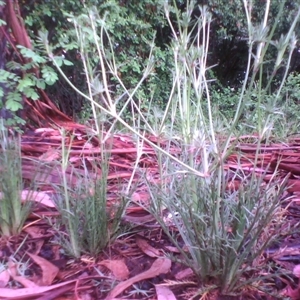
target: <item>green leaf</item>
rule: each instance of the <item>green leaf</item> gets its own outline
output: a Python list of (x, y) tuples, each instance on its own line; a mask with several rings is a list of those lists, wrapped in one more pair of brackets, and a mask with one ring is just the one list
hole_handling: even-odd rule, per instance
[(43, 44), (48, 44), (48, 31), (44, 30), (45, 31), (39, 30), (38, 33), (38, 35), (37, 39)]
[(18, 110), (23, 108), (22, 101), (22, 97), (20, 93), (16, 92), (10, 92), (9, 94), (8, 92), (6, 103), (5, 101), (5, 105), (6, 109), (13, 111), (13, 112), (18, 111)]
[(38, 54), (32, 50), (24, 47), (22, 46), (16, 46), (21, 49), (20, 50), (20, 51), (23, 57), (27, 58), (32, 59), (32, 61), (39, 64), (42, 63), (46, 63), (47, 61), (46, 59), (42, 57)]
[(21, 65), (21, 69), (25, 71), (30, 70), (35, 67), (39, 65), (33, 62), (28, 62), (30, 63), (27, 63), (22, 66)]
[(1, 69), (0, 70), (0, 82), (6, 83), (9, 79), (10, 79), (15, 81), (19, 79), (19, 76), (17, 76), (14, 74), (5, 70)]
[(8, 61), (6, 65), (9, 70), (18, 70), (22, 69), (22, 65), (19, 63), (12, 61), (9, 62)]
[(27, 16), (25, 20), (25, 24), (28, 24), (26, 25), (32, 26), (33, 24), (33, 20), (32, 16)]
[(33, 86), (36, 84), (33, 81), (29, 76), (25, 75), (25, 77), (19, 81), (19, 84), (17, 86), (17, 90), (21, 92), (22, 92), (28, 87)]
[(37, 79), (36, 84), (37, 87), (44, 90), (46, 86), (45, 81), (42, 79)]
[(24, 94), (27, 98), (31, 98), (32, 100), (36, 100), (40, 97), (39, 96), (33, 88), (29, 87), (25, 88), (23, 92)]
[(2, 69), (0, 69), (0, 82), (6, 82), (8, 78), (9, 74), (10, 73)]
[(48, 8), (44, 6), (44, 12), (43, 10), (44, 15), (46, 15), (50, 17), (52, 16), (52, 12), (51, 12), (50, 8)]
[(74, 42), (68, 42), (70, 43), (66, 44), (63, 45), (65, 50), (69, 50), (78, 49), (78, 43)]
[(73, 66), (73, 63), (70, 61), (66, 59), (63, 60), (64, 65), (69, 66)]
[(59, 56), (55, 56), (54, 58), (53, 56), (53, 59), (58, 66), (61, 67), (63, 63), (63, 58)]
[(42, 76), (44, 79), (47, 85), (52, 85), (58, 80), (58, 76), (54, 69), (48, 66), (43, 66), (42, 71), (41, 69), (42, 75)]

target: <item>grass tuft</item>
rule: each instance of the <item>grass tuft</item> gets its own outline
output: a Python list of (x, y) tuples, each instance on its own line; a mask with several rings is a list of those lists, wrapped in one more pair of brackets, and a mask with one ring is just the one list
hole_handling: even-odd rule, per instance
[(126, 210), (127, 204), (126, 197), (121, 197), (113, 203), (108, 202), (107, 198), (108, 196), (107, 187), (109, 160), (109, 151), (102, 146), (101, 162), (92, 168), (88, 168), (83, 158), (82, 160), (84, 169), (83, 175), (73, 174), (76, 183), (73, 186), (64, 175), (68, 165), (69, 149), (63, 144), (64, 149), (62, 160), (62, 180), (63, 184), (61, 187), (57, 187), (58, 195), (56, 202), (57, 208), (61, 215), (59, 222), (61, 226), (57, 230), (59, 236), (60, 242), (68, 254), (78, 258), (83, 254), (87, 254), (95, 257), (116, 238), (120, 232), (120, 227), (121, 219)]
[[(20, 233), (27, 218), (32, 210), (33, 206), (32, 202), (28, 201), (21, 202), (21, 193), (24, 187), (22, 177), (22, 166), (20, 146), (20, 138), (12, 136), (9, 136), (8, 131), (5, 127), (1, 126), (0, 131), (0, 205), (0, 230), (2, 235), (9, 237)], [(28, 198), (30, 197), (30, 193), (28, 193)]]
[[(257, 281), (262, 280), (258, 275), (261, 256), (266, 249), (278, 238), (281, 226), (284, 221), (279, 201), (286, 183), (273, 181), (265, 183), (264, 176), (260, 177), (253, 173), (242, 176), (239, 188), (234, 191), (226, 190), (226, 173), (217, 169), (207, 178), (198, 178), (190, 174), (183, 174), (171, 168), (167, 179), (168, 183), (164, 189), (158, 186), (148, 185), (151, 192), (152, 204), (151, 211), (158, 221), (164, 231), (172, 242), (181, 251), (180, 261), (194, 271), (199, 283), (206, 284), (213, 282), (219, 286), (221, 293), (228, 294), (238, 291), (252, 282), (254, 276)], [(166, 209), (170, 218), (168, 223), (164, 217)], [(223, 186), (221, 194), (217, 193), (220, 182)]]

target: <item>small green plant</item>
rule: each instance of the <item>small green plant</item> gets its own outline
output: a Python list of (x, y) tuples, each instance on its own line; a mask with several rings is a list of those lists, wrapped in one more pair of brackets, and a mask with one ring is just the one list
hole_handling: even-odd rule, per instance
[[(1, 234), (7, 237), (19, 234), (21, 232), (23, 225), (32, 209), (32, 202), (27, 201), (21, 202), (21, 193), (23, 189), (20, 144), (20, 139), (12, 136), (8, 136), (7, 130), (2, 125), (0, 132), (0, 146), (1, 148), (0, 163), (0, 226)], [(28, 197), (31, 195), (28, 192)]]
[[(182, 257), (178, 260), (193, 270), (197, 278), (204, 286), (213, 282), (219, 287), (221, 294), (230, 294), (236, 292), (240, 292), (243, 286), (251, 285), (254, 280), (260, 280), (258, 264), (263, 253), (278, 237), (283, 219), (279, 200), (284, 190), (285, 182), (274, 182), (264, 183), (263, 176), (259, 177), (253, 173), (239, 175), (240, 185), (236, 191), (226, 189), (228, 174), (218, 169), (210, 174), (210, 178), (196, 178), (192, 175), (188, 174), (183, 175), (174, 168), (169, 170), (168, 184), (165, 190), (158, 186), (149, 185), (152, 197), (152, 212), (167, 235), (180, 251)], [(161, 209), (166, 209), (169, 213), (169, 223), (161, 215)], [(220, 182), (223, 186), (221, 194), (217, 193)], [(172, 234), (171, 226), (175, 226), (176, 230)], [(182, 244), (187, 248), (183, 249)]]
[[(61, 242), (67, 253), (77, 258), (84, 254), (95, 256), (113, 241), (117, 237), (120, 232), (120, 225), (122, 216), (125, 212), (127, 202), (125, 198), (121, 197), (112, 204), (108, 204), (107, 197), (107, 186), (109, 155), (109, 149), (102, 148), (101, 163), (97, 166), (95, 165), (93, 169), (88, 169), (83, 160), (84, 169), (84, 173), (80, 175), (74, 173), (71, 176), (77, 180), (73, 187), (66, 175), (66, 169), (70, 167), (68, 162), (69, 152), (67, 147), (63, 144), (62, 159), (62, 186), (58, 191), (60, 195), (56, 201), (58, 210), (61, 214), (60, 224), (65, 228), (66, 234), (62, 231), (58, 231)], [(95, 174), (99, 174), (99, 167), (101, 171), (101, 175), (96, 176)]]

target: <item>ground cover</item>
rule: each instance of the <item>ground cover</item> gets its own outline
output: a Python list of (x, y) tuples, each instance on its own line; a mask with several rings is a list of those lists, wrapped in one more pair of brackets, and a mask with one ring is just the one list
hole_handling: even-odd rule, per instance
[[(218, 295), (218, 288), (212, 280), (199, 295), (199, 283), (192, 270), (173, 258), (180, 258), (180, 252), (170, 241), (155, 218), (150, 212), (151, 200), (145, 178), (146, 173), (149, 184), (155, 184), (161, 180), (158, 167), (156, 151), (150, 145), (144, 144), (138, 161), (139, 172), (133, 167), (137, 159), (136, 143), (130, 135), (120, 134), (112, 136), (107, 140), (111, 145), (109, 163), (107, 203), (109, 207), (120, 200), (120, 189), (133, 177), (132, 184), (136, 186), (125, 214), (121, 216), (122, 235), (100, 252), (98, 256), (82, 255), (76, 259), (66, 253), (57, 238), (57, 233), (50, 224), (55, 223), (59, 214), (56, 208), (54, 187), (60, 181), (62, 169), (52, 166), (62, 155), (61, 146), (62, 138), (71, 143), (69, 161), (72, 166), (80, 172), (84, 169), (81, 161), (97, 162), (101, 156), (98, 138), (89, 139), (88, 128), (70, 122), (66, 127), (68, 134), (64, 137), (58, 129), (42, 128), (23, 134), (21, 142), (22, 158), (22, 177), (26, 181), (36, 180), (38, 197), (32, 197), (36, 204), (25, 224), (20, 235), (1, 239), (1, 266), (8, 265), (0, 274), (1, 281), (0, 298), (7, 299), (200, 299), (275, 299), (274, 295), (298, 299), (297, 273), (299, 256), (298, 230), (299, 216), (298, 206), (300, 187), (299, 175), (300, 169), (300, 149), (298, 137), (293, 138), (287, 143), (270, 142), (261, 145), (258, 160), (255, 161), (257, 146), (257, 136), (245, 136), (231, 141), (235, 146), (223, 167), (227, 172), (227, 191), (238, 190), (240, 185), (246, 183), (232, 174), (253, 174), (263, 176), (262, 187), (268, 180), (281, 181), (287, 180), (286, 188), (280, 197), (283, 222), (281, 226), (291, 229), (289, 235), (284, 235), (261, 254), (258, 263), (265, 276), (256, 287), (247, 286), (235, 295)], [(164, 221), (170, 230), (177, 231), (168, 209), (164, 209)], [(68, 185), (76, 185), (78, 180), (73, 171), (67, 169)], [(47, 172), (35, 173), (37, 163), (53, 167)], [(276, 281), (268, 276), (277, 272), (277, 268), (281, 268), (281, 275), (276, 276)], [(180, 151), (175, 145), (170, 150), (174, 155)], [(164, 144), (153, 137), (149, 137), (154, 142)], [(252, 275), (250, 270), (248, 274), (243, 274), (246, 279)], [(180, 241), (183, 250), (188, 246)], [(270, 262), (272, 266), (264, 269)], [(261, 287), (268, 287), (267, 292)], [(89, 165), (89, 171), (94, 172)], [(84, 197), (79, 201), (85, 201)]]

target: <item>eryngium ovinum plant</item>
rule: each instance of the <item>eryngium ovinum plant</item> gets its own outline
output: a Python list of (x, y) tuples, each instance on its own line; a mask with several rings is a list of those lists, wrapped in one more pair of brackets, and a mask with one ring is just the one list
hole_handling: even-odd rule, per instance
[[(8, 129), (4, 126), (3, 122), (0, 122), (0, 229), (1, 235), (8, 237), (19, 234), (22, 230), (24, 223), (31, 211), (33, 202), (27, 201), (27, 199), (22, 203), (21, 198), (21, 194), (24, 187), (22, 176), (22, 166), (20, 144), (21, 142), (20, 137), (16, 137), (12, 135), (9, 136)], [(27, 198), (29, 199), (31, 195), (29, 191)]]
[[(162, 117), (156, 119), (157, 123), (154, 128), (134, 100), (138, 90), (148, 76), (152, 73), (155, 66), (151, 55), (153, 47), (149, 50), (149, 63), (142, 74), (135, 89), (128, 91), (120, 78), (114, 56), (114, 45), (110, 38), (106, 28), (105, 16), (100, 16), (95, 9), (89, 10), (87, 14), (77, 17), (68, 14), (68, 19), (74, 23), (88, 88), (88, 94), (79, 91), (61, 69), (47, 40), (47, 34), (40, 35), (53, 62), (68, 84), (91, 103), (97, 132), (99, 135), (99, 111), (115, 120), (108, 131), (107, 138), (113, 131), (114, 125), (117, 121), (138, 138), (157, 150), (161, 179), (161, 184), (155, 187), (150, 180), (149, 187), (152, 198), (152, 211), (166, 233), (181, 252), (181, 261), (191, 267), (200, 282), (205, 283), (212, 279), (223, 295), (239, 290), (241, 286), (260, 278), (245, 276), (249, 269), (253, 272), (256, 262), (263, 250), (267, 248), (272, 239), (267, 228), (273, 234), (280, 219), (279, 199), (285, 183), (276, 183), (275, 178), (262, 188), (263, 174), (259, 178), (253, 173), (234, 174), (241, 182), (239, 189), (235, 191), (226, 190), (228, 174), (224, 171), (224, 163), (234, 146), (230, 142), (233, 135), (238, 135), (237, 128), (242, 131), (249, 127), (258, 133), (257, 153), (259, 153), (261, 140), (268, 140), (274, 121), (274, 112), (269, 107), (275, 107), (283, 85), (270, 97), (270, 86), (274, 76), (280, 67), (287, 71), (283, 73), (282, 84), (285, 80), (292, 52), (295, 47), (295, 37), (293, 32), (299, 17), (300, 10), (296, 15), (289, 31), (277, 42), (272, 40), (279, 16), (273, 23), (273, 27), (268, 27), (270, 0), (266, 1), (265, 17), (261, 24), (254, 26), (251, 17), (251, 1), (244, 0), (245, 15), (248, 25), (248, 41), (249, 49), (247, 69), (236, 108), (236, 113), (232, 121), (220, 124), (218, 116), (214, 112), (209, 90), (209, 80), (207, 76), (210, 33), (211, 15), (205, 6), (195, 6), (196, 1), (187, 1), (185, 11), (177, 9), (175, 0), (172, 4), (164, 2), (166, 16), (173, 34), (172, 50), (174, 58), (174, 70), (169, 70), (173, 77), (173, 85)], [(248, 124), (244, 127), (238, 123), (247, 103), (254, 91), (257, 96), (257, 107), (252, 111), (256, 118), (256, 123)], [(278, 53), (272, 74), (266, 81), (262, 78), (265, 58), (269, 48), (275, 46)], [(144, 132), (170, 137), (169, 147), (161, 147), (147, 139)], [(115, 99), (110, 91), (110, 76), (118, 83), (118, 87), (124, 91), (122, 98)], [(173, 236), (162, 215), (165, 208), (171, 213), (170, 226), (176, 226), (179, 236)], [(124, 113), (129, 107), (133, 107), (132, 123), (125, 123)], [(174, 156), (171, 148), (174, 144), (175, 138), (182, 155)], [(220, 138), (216, 133), (216, 120), (223, 133)], [(177, 18), (176, 29), (170, 19), (170, 13)], [(273, 100), (266, 110), (264, 98)], [(123, 101), (123, 108), (117, 112), (117, 103)], [(279, 15), (283, 12), (284, 0), (278, 8)], [(200, 11), (200, 16), (191, 23), (192, 15), (198, 15)], [(136, 126), (136, 118), (144, 126)], [(77, 234), (76, 229), (69, 223), (70, 228)], [(92, 64), (97, 58), (97, 66)], [(97, 74), (94, 69), (101, 68)], [(76, 245), (75, 235), (73, 240)]]
[[(263, 276), (258, 275), (267, 265), (261, 264), (261, 256), (264, 252), (278, 237), (282, 232), (282, 210), (280, 206), (280, 199), (285, 187), (285, 181), (281, 182), (272, 181), (265, 183), (263, 174), (259, 176), (253, 172), (245, 174), (234, 174), (240, 183), (236, 190), (226, 189), (226, 179), (230, 177), (227, 171), (220, 171), (221, 167), (217, 165), (207, 178), (200, 178), (192, 174), (179, 172), (177, 167), (171, 164), (166, 173), (171, 174), (163, 179), (168, 183), (160, 186), (149, 185), (152, 201), (151, 211), (156, 217), (163, 230), (174, 244), (180, 250), (180, 255), (172, 258), (192, 269), (201, 287), (198, 294), (202, 294), (213, 288), (217, 288), (221, 294), (227, 295), (240, 292), (244, 286), (258, 288), (257, 283), (263, 280)], [(189, 153), (181, 154), (181, 159), (189, 160)], [(195, 167), (200, 165), (195, 160)], [(187, 150), (183, 149), (183, 153)]]
[[(244, 0), (245, 15), (248, 23), (248, 40), (249, 50), (248, 63), (234, 119), (230, 122), (224, 123), (224, 129), (221, 137), (216, 136), (216, 121), (213, 112), (209, 90), (209, 80), (205, 77), (208, 69), (207, 62), (211, 16), (206, 7), (194, 7), (195, 1), (188, 1), (185, 13), (177, 10), (175, 0), (172, 7), (166, 4), (165, 11), (173, 32), (174, 73), (173, 86), (163, 122), (173, 115), (170, 136), (181, 136), (181, 152), (179, 159), (206, 176), (198, 176), (187, 171), (170, 159), (158, 153), (161, 171), (161, 184), (154, 186), (149, 182), (152, 201), (152, 211), (165, 232), (180, 251), (180, 261), (192, 269), (201, 284), (200, 294), (204, 294), (211, 283), (222, 294), (238, 293), (246, 286), (259, 289), (258, 283), (262, 278), (258, 262), (262, 254), (280, 234), (280, 225), (283, 220), (280, 201), (285, 185), (285, 180), (277, 181), (276, 169), (271, 181), (264, 181), (265, 173), (258, 175), (254, 169), (250, 172), (237, 171), (230, 175), (224, 168), (225, 159), (235, 148), (230, 142), (232, 136), (238, 134), (237, 125), (242, 132), (250, 127), (259, 134), (255, 157), (252, 163), (256, 165), (262, 139), (268, 140), (274, 124), (274, 111), (265, 109), (264, 98), (272, 99), (272, 104), (267, 105), (275, 108), (288, 71), (290, 59), (296, 44), (295, 36), (293, 32), (299, 18), (300, 10), (298, 11), (288, 33), (277, 42), (272, 40), (278, 21), (274, 22), (272, 28), (268, 28), (268, 20), (270, 1), (266, 1), (266, 9), (264, 19), (257, 27), (252, 23), (251, 12), (251, 1)], [(243, 126), (238, 123), (244, 108), (254, 91), (259, 98), (255, 111), (256, 123)], [(262, 76), (266, 54), (273, 45), (277, 48), (278, 54), (270, 78), (263, 80)], [(282, 83), (269, 98), (271, 82), (279, 68), (283, 68)], [(228, 178), (237, 178), (240, 182), (238, 189), (228, 189)], [(175, 13), (178, 21), (175, 29), (169, 18), (171, 12)], [(192, 16), (197, 9), (201, 17), (191, 22)], [(166, 219), (161, 211), (168, 211), (170, 219)], [(279, 8), (278, 19), (283, 9), (284, 1)], [(237, 153), (238, 165), (242, 168), (239, 162), (242, 154)]]
[[(107, 247), (120, 233), (120, 225), (122, 216), (125, 211), (127, 203), (126, 198), (121, 196), (117, 199), (108, 205), (107, 196), (107, 185), (110, 151), (111, 150), (103, 145), (101, 147), (101, 157), (95, 158), (95, 162), (89, 162), (93, 167), (88, 167), (83, 157), (82, 160), (83, 170), (80, 172), (72, 171), (70, 175), (67, 175), (67, 169), (72, 170), (72, 166), (69, 162), (71, 144), (66, 146), (63, 137), (62, 150), (62, 160), (61, 164), (62, 176), (62, 185), (56, 186), (57, 194), (56, 204), (60, 215), (56, 228), (58, 235), (59, 242), (64, 248), (67, 254), (71, 255), (78, 258), (85, 253), (94, 257)], [(100, 140), (104, 139), (101, 136)]]

